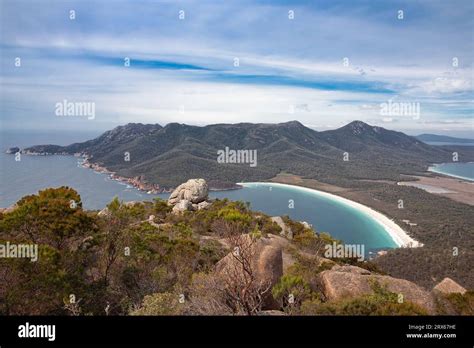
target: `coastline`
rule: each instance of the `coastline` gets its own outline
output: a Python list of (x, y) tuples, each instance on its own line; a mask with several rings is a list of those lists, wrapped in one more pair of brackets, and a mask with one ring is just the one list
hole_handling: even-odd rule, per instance
[(392, 220), (388, 217), (377, 211), (369, 207), (359, 203), (337, 195), (314, 189), (302, 186), (270, 182), (248, 182), (244, 183), (236, 183), (243, 186), (256, 185), (279, 186), (302, 190), (310, 193), (331, 199), (345, 205), (347, 205), (369, 216), (383, 227), (383, 228), (395, 243), (399, 247), (422, 247), (423, 244), (410, 237), (405, 230), (404, 230)]
[(427, 172), (430, 176), (409, 176), (415, 180), (397, 182), (397, 185), (402, 186), (414, 187), (421, 189), (434, 195), (448, 198), (454, 201), (474, 206), (474, 182), (472, 181), (464, 180), (457, 177), (439, 174), (436, 172)]
[[(329, 193), (321, 190), (295, 184), (290, 184), (267, 182), (250, 182), (248, 183), (235, 183), (236, 187), (224, 189), (222, 188), (210, 188), (211, 191), (221, 191), (239, 189), (239, 186), (244, 186), (248, 184), (256, 184), (281, 185), (304, 190), (311, 193), (329, 198), (351, 207), (369, 216), (381, 226), (392, 240), (398, 247), (419, 247), (424, 245), (409, 236), (406, 231), (385, 215), (368, 206), (347, 198), (341, 196), (337, 193)], [(156, 184), (150, 184), (146, 182), (142, 176), (131, 178), (122, 177), (104, 167), (97, 164), (89, 162), (89, 155), (82, 153), (69, 154), (64, 155), (80, 157), (79, 164), (84, 167), (109, 176), (113, 180), (130, 185), (139, 190), (149, 194), (158, 193), (167, 193), (172, 191), (172, 189), (165, 189)], [(38, 153), (28, 153), (28, 155), (41, 155)]]
[[(471, 178), (466, 177), (458, 175), (447, 173), (436, 169), (439, 165), (440, 164), (435, 164), (430, 166), (429, 166), (427, 171), (429, 172), (438, 174), (453, 178), (460, 179), (471, 183), (474, 182), (474, 180)], [(464, 162), (467, 163), (472, 163), (470, 162)]]
[[(85, 153), (76, 153), (60, 152), (56, 153), (40, 152), (36, 152), (15, 147), (21, 154), (32, 156), (69, 156), (83, 159), (78, 162), (81, 167), (92, 170), (97, 173), (107, 175), (112, 180), (131, 186), (136, 189), (147, 194), (155, 194), (170, 193), (176, 188), (172, 187), (166, 188), (167, 187), (162, 187), (158, 184), (149, 183), (144, 177), (143, 175), (136, 176), (131, 178), (118, 175), (116, 172), (112, 171), (105, 167), (90, 161), (91, 157)], [(209, 191), (223, 191), (236, 190), (242, 188), (242, 187), (236, 184), (228, 187), (209, 187)], [(4, 153), (9, 155), (13, 155), (13, 148), (9, 148)]]
[[(124, 177), (116, 174), (115, 172), (109, 170), (105, 167), (103, 167), (95, 163), (89, 162), (90, 158), (86, 155), (80, 154), (75, 154), (74, 156), (83, 158), (83, 160), (80, 164), (83, 168), (91, 169), (99, 173), (108, 175), (111, 179), (131, 186), (139, 190), (148, 194), (154, 194), (171, 193), (177, 187), (164, 188), (157, 184), (150, 183), (146, 181), (142, 175), (131, 178)], [(236, 190), (242, 188), (242, 187), (236, 184), (231, 187), (209, 187), (209, 191), (223, 191)]]
[(89, 162), (89, 157), (84, 154), (74, 154), (74, 156), (83, 158), (83, 160), (80, 164), (83, 168), (91, 169), (99, 173), (108, 175), (111, 179), (131, 186), (139, 190), (148, 194), (152, 194), (167, 193), (172, 191), (162, 188), (158, 185), (149, 183), (141, 176), (130, 178), (123, 177), (118, 175), (114, 172), (109, 170), (108, 169), (97, 164)]
[(161, 188), (158, 184), (148, 183), (142, 175), (131, 178), (124, 177), (96, 163), (90, 162), (91, 157), (86, 153), (78, 153), (58, 152), (54, 153), (44, 152), (37, 152), (26, 149), (20, 149), (16, 147), (14, 148), (10, 148), (5, 151), (6, 154), (13, 155), (12, 149), (17, 149), (22, 154), (32, 156), (55, 156), (57, 155), (77, 157), (83, 159), (78, 164), (85, 168), (90, 169), (98, 173), (107, 175), (111, 179), (131, 186), (139, 190), (148, 194), (156, 194), (172, 192), (172, 189)]

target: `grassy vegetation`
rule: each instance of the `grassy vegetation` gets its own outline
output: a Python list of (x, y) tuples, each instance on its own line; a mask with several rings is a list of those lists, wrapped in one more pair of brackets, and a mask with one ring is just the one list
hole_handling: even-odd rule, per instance
[[(472, 265), (474, 265), (474, 240), (472, 230), (472, 221), (473, 207), (439, 196), (433, 199), (433, 195), (422, 190), (395, 185), (380, 184), (368, 187), (364, 192), (371, 198), (384, 203), (376, 204), (376, 209), (394, 218), (397, 223), (409, 232), (412, 237), (424, 244), (423, 248), (414, 248), (396, 249), (389, 251), (387, 255), (377, 258), (376, 262), (380, 269), (394, 276), (410, 280), (426, 287), (432, 287), (444, 278), (449, 277), (467, 288), (474, 288), (474, 275), (472, 271)], [(407, 219), (418, 224), (410, 228), (401, 220)], [(399, 199), (403, 200), (404, 209), (398, 209), (398, 203)]]
[(373, 286), (374, 293), (354, 298), (347, 299), (335, 302), (329, 302), (323, 303), (317, 300), (307, 300), (303, 302), (300, 309), (300, 313), (304, 315), (363, 315), (367, 316), (372, 315), (380, 316), (393, 315), (428, 315), (427, 311), (421, 307), (411, 302), (407, 301), (398, 304), (397, 297), (398, 295), (389, 291), (375, 283)]
[(127, 204), (114, 199), (101, 214), (83, 210), (80, 196), (72, 188), (62, 187), (57, 189), (48, 189), (21, 199), (17, 204), (18, 208), (8, 213), (0, 213), (0, 241), (15, 244), (39, 244), (39, 257), (37, 262), (19, 258), (0, 258), (0, 273), (3, 280), (0, 286), (0, 314), (6, 315), (19, 314), (47, 315), (66, 314), (98, 315), (115, 314), (169, 314), (190, 313), (189, 307), (185, 313), (179, 300), (180, 296), (189, 296), (193, 279), (203, 278), (213, 270), (216, 263), (230, 251), (219, 241), (223, 225), (230, 223), (238, 227), (239, 233), (249, 233), (255, 237), (269, 233), (279, 233), (281, 229), (266, 216), (249, 210), (247, 204), (216, 199), (209, 209), (175, 216), (166, 202), (158, 199), (153, 202)]

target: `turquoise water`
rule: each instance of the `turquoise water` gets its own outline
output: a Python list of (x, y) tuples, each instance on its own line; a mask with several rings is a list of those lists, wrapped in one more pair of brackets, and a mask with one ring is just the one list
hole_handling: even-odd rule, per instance
[[(289, 215), (293, 220), (305, 221), (313, 225), (316, 231), (329, 233), (333, 236), (349, 244), (365, 244), (366, 251), (382, 248), (396, 247), (396, 245), (381, 225), (369, 216), (348, 205), (300, 188), (280, 185), (266, 184), (247, 184), (243, 189), (224, 192), (216, 192), (211, 195), (220, 198), (226, 197), (230, 199), (250, 202), (251, 208), (273, 216), (280, 215)], [(290, 208), (292, 199), (294, 208)]]
[[(373, 250), (397, 247), (394, 242), (381, 226), (375, 220), (354, 208), (326, 197), (322, 197), (297, 188), (282, 186), (251, 185), (242, 189), (209, 193), (211, 198), (224, 198), (249, 202), (252, 209), (274, 216), (289, 215), (292, 219), (309, 222), (318, 231), (327, 232), (346, 243), (365, 244), (366, 253)], [(106, 175), (98, 173), (80, 166), (81, 159), (71, 156), (22, 156), (21, 161), (17, 162), (14, 156), (0, 153), (0, 207), (8, 207), (24, 196), (48, 187), (69, 186), (79, 191), (85, 209), (101, 209), (116, 196), (125, 201), (151, 200), (155, 197), (167, 198), (167, 194), (154, 195), (145, 193), (125, 184), (112, 180)], [(63, 139), (54, 139), (45, 141), (32, 137), (21, 138), (15, 137), (6, 142), (5, 136), (2, 140), (2, 152), (9, 146), (25, 146), (46, 142), (61, 144), (80, 140), (68, 136)], [(290, 200), (293, 200), (294, 208), (289, 208)], [(85, 139), (89, 139), (90, 135), (84, 135)]]
[(474, 162), (470, 162), (468, 163), (450, 163), (436, 164), (429, 168), (429, 172), (430, 171), (450, 176), (470, 181), (474, 181)]

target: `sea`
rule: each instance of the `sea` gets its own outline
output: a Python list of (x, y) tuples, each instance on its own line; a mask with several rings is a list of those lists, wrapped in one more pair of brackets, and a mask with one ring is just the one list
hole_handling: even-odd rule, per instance
[(468, 181), (474, 181), (474, 162), (462, 163), (457, 162), (455, 163), (448, 163), (436, 164), (430, 167), (429, 171), (461, 179)]

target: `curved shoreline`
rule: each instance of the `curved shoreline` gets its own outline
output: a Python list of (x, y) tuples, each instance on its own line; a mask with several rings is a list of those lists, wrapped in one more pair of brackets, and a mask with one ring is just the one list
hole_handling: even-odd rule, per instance
[(354, 201), (329, 193), (302, 186), (292, 185), (279, 183), (259, 182), (248, 182), (244, 183), (236, 183), (243, 186), (257, 185), (276, 186), (286, 187), (308, 192), (319, 196), (331, 199), (340, 203), (351, 207), (367, 215), (383, 227), (383, 228), (395, 243), (399, 247), (420, 247), (424, 245), (411, 237), (404, 230), (391, 219), (379, 212), (369, 207)]
[[(436, 170), (437, 166), (438, 165), (428, 166), (428, 172), (439, 174), (449, 177), (460, 179), (471, 183), (474, 182), (474, 180), (471, 178), (465, 177), (458, 175), (447, 173), (443, 172), (439, 170)], [(465, 162), (468, 163), (472, 163), (470, 162)]]

